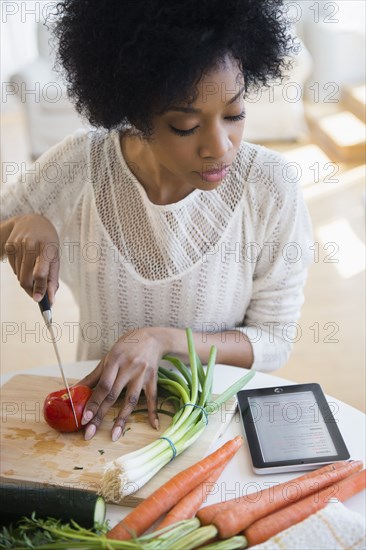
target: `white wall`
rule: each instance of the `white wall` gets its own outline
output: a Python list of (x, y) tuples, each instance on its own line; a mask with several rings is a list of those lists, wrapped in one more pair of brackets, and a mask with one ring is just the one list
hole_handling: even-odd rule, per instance
[[(33, 1), (14, 1), (6, 0), (1, 3), (1, 74), (3, 82), (8, 80), (11, 74), (19, 70), (26, 64), (34, 60), (37, 56), (38, 52), (36, 36), (36, 24), (39, 20), (40, 2)], [(35, 10), (33, 14), (28, 10)]]
[[(366, 77), (365, 40), (366, 0), (350, 0), (328, 1), (299, 0), (295, 2), (287, 1), (290, 16), (296, 21), (297, 29), (313, 59), (313, 70), (308, 80), (306, 88), (306, 97), (314, 100), (316, 92), (320, 90), (320, 102), (326, 98), (339, 98), (341, 89), (343, 85), (363, 83)], [(320, 86), (314, 86), (317, 82)]]

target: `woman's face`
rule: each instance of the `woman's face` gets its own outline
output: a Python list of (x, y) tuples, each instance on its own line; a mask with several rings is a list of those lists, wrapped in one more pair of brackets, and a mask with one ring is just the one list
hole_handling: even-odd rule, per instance
[(195, 188), (206, 190), (212, 190), (219, 186), (234, 160), (240, 146), (243, 134), (245, 113), (243, 96), (244, 92), (243, 78), (236, 63), (227, 57), (220, 67), (207, 74), (199, 83), (197, 99), (191, 104), (179, 104), (153, 119), (154, 132), (149, 146), (160, 169), (163, 178), (176, 184), (184, 184), (187, 190)]

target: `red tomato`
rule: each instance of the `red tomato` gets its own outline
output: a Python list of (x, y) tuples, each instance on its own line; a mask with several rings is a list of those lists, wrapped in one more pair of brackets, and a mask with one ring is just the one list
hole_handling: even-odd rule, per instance
[(78, 428), (76, 425), (71, 403), (66, 389), (59, 390), (51, 393), (46, 397), (43, 408), (43, 415), (48, 425), (61, 432), (74, 432), (82, 427), (81, 420), (84, 408), (92, 393), (92, 391), (89, 387), (81, 385), (71, 386), (70, 390), (78, 423)]

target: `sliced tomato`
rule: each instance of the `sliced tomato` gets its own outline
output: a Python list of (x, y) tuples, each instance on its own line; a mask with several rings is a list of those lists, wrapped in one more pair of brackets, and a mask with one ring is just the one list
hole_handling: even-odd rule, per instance
[(49, 426), (61, 432), (72, 432), (76, 431), (82, 427), (81, 420), (84, 408), (92, 393), (92, 391), (89, 387), (81, 385), (70, 386), (70, 391), (72, 398), (78, 423), (78, 427), (76, 424), (69, 396), (66, 389), (59, 390), (51, 393), (46, 397), (43, 408), (43, 413), (45, 420)]

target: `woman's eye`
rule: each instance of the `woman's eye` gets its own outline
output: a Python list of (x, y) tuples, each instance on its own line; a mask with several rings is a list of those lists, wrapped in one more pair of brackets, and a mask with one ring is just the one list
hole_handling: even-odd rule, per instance
[(246, 115), (245, 111), (244, 111), (238, 115), (225, 117), (229, 120), (235, 122), (235, 121), (239, 121), (244, 119)]
[[(171, 125), (169, 125), (171, 131), (180, 136), (187, 136), (192, 135), (199, 126), (197, 126), (191, 129), (187, 130), (183, 130), (176, 128)], [(240, 121), (240, 120), (244, 119), (246, 114), (244, 110), (243, 112), (238, 115), (225, 117), (227, 121), (228, 120), (232, 122)]]
[(176, 134), (182, 136), (187, 136), (193, 134), (196, 129), (198, 126), (188, 130), (181, 130), (170, 125), (169, 125), (171, 130)]

